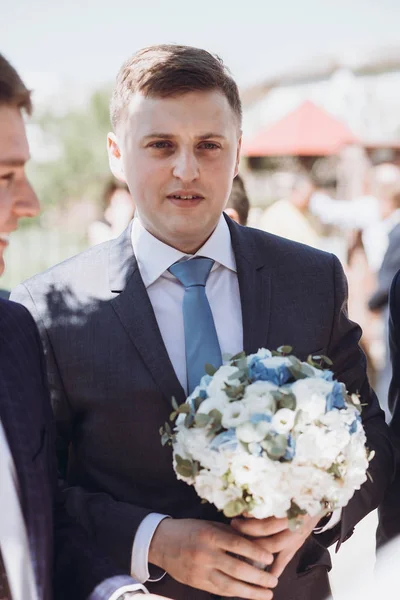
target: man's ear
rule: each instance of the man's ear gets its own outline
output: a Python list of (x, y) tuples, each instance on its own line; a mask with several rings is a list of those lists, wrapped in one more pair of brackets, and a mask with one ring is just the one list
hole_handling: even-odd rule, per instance
[(110, 169), (113, 175), (120, 181), (126, 183), (126, 179), (124, 174), (124, 170), (122, 156), (118, 141), (116, 135), (112, 132), (110, 132), (107, 137), (107, 148), (109, 160)]
[(239, 172), (239, 167), (241, 150), (242, 142), (242, 135), (241, 133), (239, 140), (238, 139), (237, 151), (235, 168), (234, 173), (234, 178)]

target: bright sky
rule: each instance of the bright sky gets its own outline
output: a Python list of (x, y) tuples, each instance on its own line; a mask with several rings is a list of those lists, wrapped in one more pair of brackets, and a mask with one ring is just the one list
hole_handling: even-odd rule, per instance
[(3, 15), (0, 20), (0, 49), (26, 79), (28, 83), (34, 81), (36, 86), (56, 86), (59, 81), (67, 81), (90, 87), (112, 80), (123, 61), (139, 48), (153, 43), (174, 42), (204, 47), (221, 55), (240, 84), (246, 85), (287, 67), (295, 66), (304, 59), (320, 55), (338, 54), (399, 44), (400, 0), (264, 0), (185, 0), (12, 0), (0, 0)]

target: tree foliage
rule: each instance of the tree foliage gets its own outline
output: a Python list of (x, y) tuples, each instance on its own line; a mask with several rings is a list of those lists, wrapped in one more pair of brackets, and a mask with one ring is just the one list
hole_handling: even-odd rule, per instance
[(55, 148), (54, 157), (45, 162), (33, 162), (30, 167), (30, 178), (44, 207), (56, 204), (61, 207), (68, 203), (84, 198), (91, 200), (100, 199), (102, 187), (110, 175), (106, 149), (106, 135), (110, 131), (109, 108), (110, 89), (106, 88), (94, 92), (85, 106), (71, 110), (62, 115), (57, 115), (55, 111), (49, 110), (43, 113), (37, 118), (36, 122), (40, 127), (44, 137), (49, 143), (49, 147)]

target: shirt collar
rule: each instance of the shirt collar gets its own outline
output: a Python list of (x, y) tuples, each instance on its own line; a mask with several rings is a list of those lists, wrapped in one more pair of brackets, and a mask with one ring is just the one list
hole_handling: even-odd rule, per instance
[(214, 232), (201, 248), (193, 255), (186, 254), (160, 241), (146, 230), (142, 224), (138, 216), (134, 218), (131, 235), (132, 245), (142, 279), (146, 288), (148, 287), (167, 271), (170, 266), (176, 262), (185, 258), (189, 259), (196, 255), (213, 259), (216, 263), (213, 268), (219, 265), (236, 272), (236, 263), (233, 251), (229, 229), (225, 219), (222, 214)]

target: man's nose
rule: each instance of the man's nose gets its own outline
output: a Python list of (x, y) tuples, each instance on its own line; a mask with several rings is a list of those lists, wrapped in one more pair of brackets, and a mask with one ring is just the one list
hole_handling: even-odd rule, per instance
[(198, 178), (199, 174), (199, 167), (197, 159), (193, 151), (182, 151), (177, 154), (174, 164), (173, 171), (174, 177), (178, 178), (184, 182), (189, 182), (193, 181)]
[(31, 185), (28, 180), (23, 187), (18, 191), (18, 195), (16, 201), (14, 205), (14, 212), (19, 218), (26, 217), (34, 217), (38, 215), (40, 211), (40, 206), (38, 198)]

